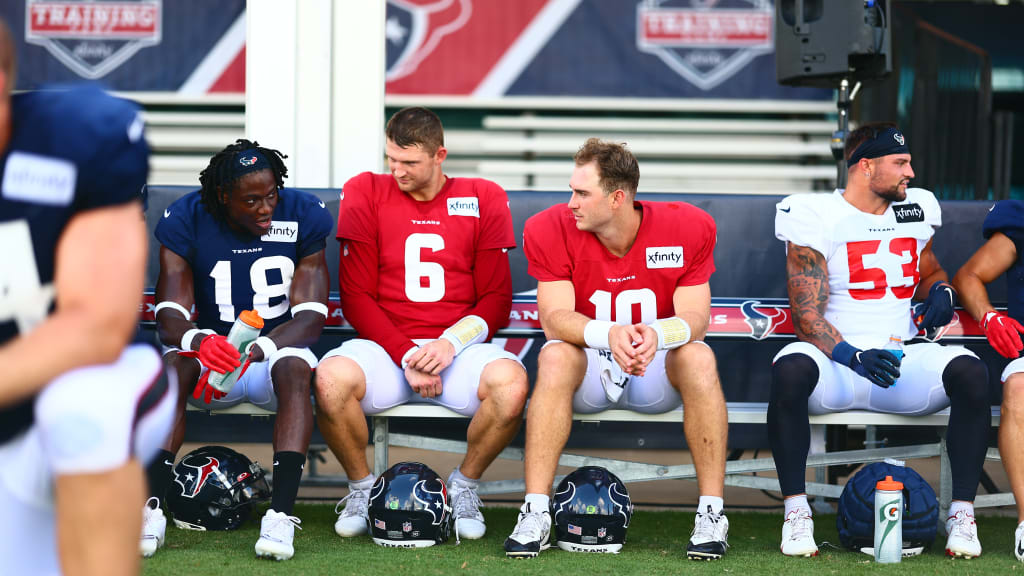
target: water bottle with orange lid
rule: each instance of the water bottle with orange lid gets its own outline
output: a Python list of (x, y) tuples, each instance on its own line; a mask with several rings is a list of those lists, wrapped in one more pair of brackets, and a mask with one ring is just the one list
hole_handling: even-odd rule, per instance
[(242, 364), (230, 373), (224, 374), (212, 370), (209, 379), (209, 385), (215, 389), (225, 394), (229, 393), (237, 380), (244, 364), (244, 351), (249, 344), (258, 338), (264, 325), (264, 321), (255, 310), (244, 310), (239, 315), (228, 334), (227, 339), (239, 352), (239, 359)]
[(875, 561), (881, 563), (900, 563), (902, 556), (902, 521), (904, 504), (903, 499), (903, 483), (893, 480), (892, 476), (886, 476), (886, 478), (877, 482), (874, 497), (875, 508), (874, 547)]

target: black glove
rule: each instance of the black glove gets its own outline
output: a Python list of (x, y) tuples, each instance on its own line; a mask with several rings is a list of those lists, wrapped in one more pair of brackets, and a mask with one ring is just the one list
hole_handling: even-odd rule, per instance
[(842, 340), (834, 349), (832, 355), (832, 359), (846, 365), (859, 375), (883, 388), (887, 388), (894, 384), (900, 374), (899, 367), (902, 360), (887, 350), (878, 349), (860, 350)]
[(918, 328), (926, 332), (946, 325), (952, 320), (956, 303), (956, 293), (951, 285), (943, 281), (938, 281), (933, 284), (924, 303), (916, 307), (914, 313), (914, 321)]
[(854, 356), (850, 366), (855, 372), (875, 384), (883, 388), (887, 388), (894, 384), (900, 373), (899, 367), (902, 361), (889, 351), (880, 349), (870, 349), (857, 352)]

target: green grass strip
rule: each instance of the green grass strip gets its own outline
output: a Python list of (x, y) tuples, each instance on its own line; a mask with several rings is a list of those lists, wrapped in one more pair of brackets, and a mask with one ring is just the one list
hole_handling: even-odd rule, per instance
[(455, 545), (454, 538), (446, 544), (424, 549), (387, 549), (374, 545), (368, 536), (341, 540), (333, 531), (333, 505), (299, 504), (294, 512), (302, 519), (302, 530), (296, 530), (295, 557), (285, 562), (257, 559), (252, 549), (258, 537), (258, 519), (251, 519), (241, 530), (226, 532), (194, 532), (179, 530), (169, 521), (166, 544), (154, 557), (143, 561), (144, 576), (254, 575), (259, 574), (393, 576), (465, 575), (568, 576), (584, 575), (729, 574), (741, 575), (770, 574), (782, 576), (877, 573), (894, 574), (1024, 574), (1024, 565), (1016, 561), (1012, 552), (1015, 518), (982, 516), (978, 522), (983, 555), (975, 560), (955, 560), (944, 557), (944, 538), (939, 536), (930, 551), (895, 565), (876, 565), (869, 556), (830, 546), (824, 542), (838, 543), (834, 515), (817, 515), (815, 535), (822, 553), (816, 558), (785, 558), (779, 551), (782, 513), (730, 512), (729, 550), (723, 560), (705, 563), (686, 560), (684, 551), (693, 523), (692, 511), (639, 511), (635, 513), (622, 554), (614, 555), (569, 553), (553, 548), (530, 560), (506, 560), (501, 546), (515, 524), (517, 510), (510, 508), (484, 508), (489, 530), (483, 539)]

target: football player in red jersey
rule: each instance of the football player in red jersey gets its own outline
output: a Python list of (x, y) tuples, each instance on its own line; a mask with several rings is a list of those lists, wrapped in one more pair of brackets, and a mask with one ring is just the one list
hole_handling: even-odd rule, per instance
[(576, 153), (568, 205), (556, 205), (528, 219), (523, 233), (530, 274), (538, 280), (537, 300), (542, 327), (548, 340), (538, 356), (538, 372), (527, 421), (525, 473), (527, 494), (516, 528), (504, 544), (508, 557), (532, 557), (548, 546), (551, 519), (548, 512), (549, 495), (560, 453), (568, 438), (573, 412), (597, 412), (614, 407), (658, 414), (677, 408), (682, 402), (687, 408), (684, 428), (697, 470), (700, 499), (694, 530), (686, 552), (691, 559), (719, 559), (725, 552), (728, 529), (723, 503), (727, 431), (726, 407), (712, 350), (702, 341), (710, 316), (709, 278), (714, 270), (715, 223), (708, 214), (687, 203), (635, 201), (640, 171), (634, 155), (623, 145), (590, 139)]
[(410, 401), (440, 404), (472, 418), (467, 434), (468, 451), (460, 466), (448, 477), (457, 534), (468, 538), (482, 538), (485, 528), (476, 489), (481, 474), (519, 430), (528, 389), (526, 372), (518, 357), (486, 341), (508, 322), (512, 296), (508, 250), (515, 247), (507, 195), (498, 185), (483, 179), (446, 177), (441, 168), (447, 154), (441, 121), (432, 111), (416, 106), (398, 111), (386, 125), (386, 153), (390, 174), (363, 173), (350, 179), (343, 188), (337, 235), (342, 247), (340, 278), (342, 312), (361, 336), (327, 353), (317, 368), (315, 388), (319, 429), (350, 478), (350, 493), (334, 528), (341, 537), (365, 533), (369, 490), (375, 481), (364, 456), (369, 434), (364, 417)]
[(147, 178), (149, 153), (139, 106), (111, 96), (92, 84), (13, 94), (15, 55), (10, 33), (0, 14), (0, 247), (0, 367), (0, 511), (0, 574), (138, 574), (139, 564), (136, 549), (142, 521), (137, 509), (144, 499), (145, 484), (141, 466), (154, 455), (171, 428), (176, 394), (173, 380), (165, 377), (157, 352), (146, 344), (128, 345), (136, 328), (145, 275), (146, 233), (139, 197)]

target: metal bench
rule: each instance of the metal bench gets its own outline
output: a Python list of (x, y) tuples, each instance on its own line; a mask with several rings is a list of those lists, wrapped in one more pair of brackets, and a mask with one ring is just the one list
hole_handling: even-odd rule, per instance
[[(848, 451), (811, 453), (806, 464), (818, 472), (816, 481), (807, 483), (808, 495), (836, 498), (841, 494), (842, 486), (824, 483), (824, 467), (878, 461), (888, 458), (908, 459), (940, 457), (940, 484), (937, 490), (942, 510), (947, 510), (952, 498), (951, 472), (944, 438), (934, 443), (895, 447), (870, 447)], [(379, 474), (388, 468), (388, 446), (395, 446), (465, 454), (466, 442), (390, 432), (390, 421), (396, 418), (465, 418), (443, 407), (430, 404), (408, 404), (389, 409), (371, 417), (373, 425), (374, 472)], [(697, 478), (694, 465), (669, 466), (563, 453), (558, 464), (566, 466), (600, 465), (610, 468), (626, 482)], [(863, 411), (859, 410), (810, 416), (811, 426), (842, 425), (867, 426), (870, 441), (874, 426), (947, 426), (949, 415), (948, 409), (930, 415), (910, 416)], [(776, 491), (779, 487), (777, 478), (750, 475), (754, 473), (776, 471), (772, 457), (748, 460), (732, 460), (726, 463), (726, 485)], [(712, 299), (712, 314), (721, 321), (711, 325), (707, 336), (708, 340), (752, 338), (745, 326), (748, 321), (736, 299)], [(507, 338), (543, 338), (536, 312), (535, 298), (519, 297), (514, 304), (511, 325), (499, 331), (497, 336)], [(574, 414), (573, 420), (587, 422), (611, 422), (682, 423), (686, 413), (683, 407), (663, 414), (645, 414), (624, 410), (610, 410), (594, 414)], [(766, 424), (767, 402), (727, 402), (728, 421), (732, 424)], [(984, 338), (982, 330), (965, 312), (959, 311), (953, 326), (941, 341), (948, 343), (961, 343)], [(356, 333), (343, 321), (336, 298), (330, 301), (329, 325), (324, 329), (327, 335), (351, 337)], [(523, 479), (481, 482), (480, 494), (496, 494), (523, 491), (526, 487)], [(1001, 506), (1015, 503), (1012, 493), (978, 495), (975, 507)], [(210, 414), (242, 414), (267, 416), (273, 413), (247, 404), (243, 404), (228, 409), (211, 411)], [(770, 339), (795, 339), (792, 326), (787, 320), (762, 338)], [(520, 448), (507, 448), (498, 457), (523, 461), (524, 451)], [(1000, 419), (999, 407), (992, 407), (992, 427), (998, 427)], [(988, 449), (987, 460), (999, 460), (998, 449)], [(778, 307), (786, 307), (786, 303), (771, 299), (762, 299)]]

